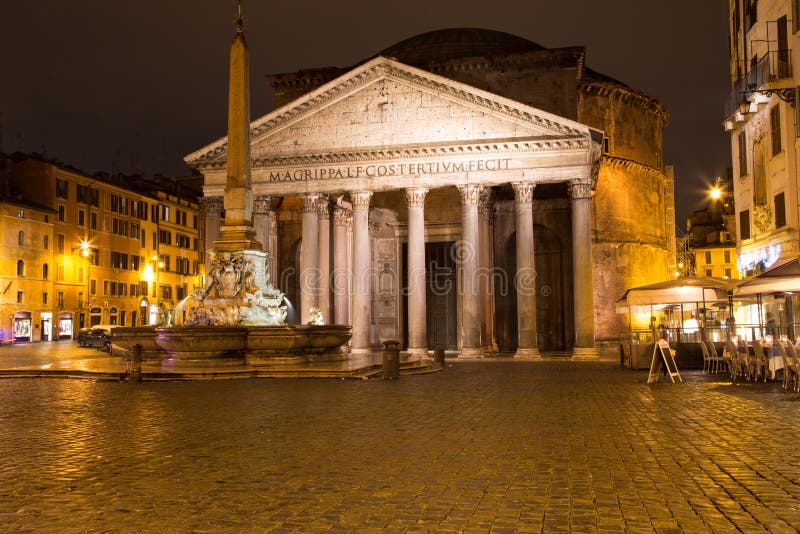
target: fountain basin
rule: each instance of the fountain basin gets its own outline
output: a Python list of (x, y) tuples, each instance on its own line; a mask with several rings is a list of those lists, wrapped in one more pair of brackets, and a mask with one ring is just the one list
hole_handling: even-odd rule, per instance
[(155, 326), (140, 326), (138, 327), (126, 327), (116, 328), (112, 330), (112, 355), (122, 357), (127, 357), (130, 355), (133, 345), (138, 344), (142, 347), (142, 362), (154, 362), (161, 361), (167, 354), (157, 343), (158, 334)]
[(127, 357), (134, 344), (142, 345), (142, 360), (146, 367), (160, 366), (160, 370), (165, 371), (176, 368), (195, 367), (254, 366), (302, 364), (314, 361), (337, 361), (347, 358), (341, 347), (348, 342), (351, 336), (351, 327), (346, 325), (303, 325), (247, 326), (191, 325), (187, 326), (156, 327), (152, 326), (115, 328), (112, 333), (113, 355)]
[(162, 365), (166, 367), (175, 367), (196, 366), (205, 367), (238, 366), (244, 365), (244, 354), (247, 347), (247, 328), (235, 326), (216, 326), (194, 325), (186, 326), (156, 327), (157, 337), (156, 344), (169, 354)]
[(307, 349), (309, 345), (309, 326), (282, 325), (280, 326), (248, 326), (247, 349), (246, 361), (248, 365), (256, 366), (270, 364), (296, 364), (308, 362)]

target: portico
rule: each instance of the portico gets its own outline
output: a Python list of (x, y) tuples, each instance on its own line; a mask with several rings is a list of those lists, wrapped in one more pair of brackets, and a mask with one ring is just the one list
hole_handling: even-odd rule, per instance
[[(348, 322), (353, 325), (352, 352), (373, 351), (381, 340), (400, 339), (410, 354), (425, 357), (435, 339), (429, 297), (456, 326), (456, 347), (461, 357), (479, 357), (498, 348), (498, 341), (521, 358), (540, 358), (537, 312), (550, 289), (539, 287), (537, 233), (568, 211), (568, 232), (552, 224), (563, 246), (557, 258), (571, 274), (558, 287), (571, 290), (554, 308), (558, 316), (547, 319), (567, 323), (562, 345), (580, 358), (594, 357), (591, 234), (591, 194), (595, 183), (602, 133), (576, 122), (519, 103), (379, 56), (291, 103), (251, 123), (250, 148), (252, 187), (256, 200), (256, 233), (271, 257), (272, 266), (285, 265), (272, 281), (292, 298), (300, 322), (307, 323), (310, 307), (319, 307), (328, 322)], [(206, 205), (217, 209), (224, 192), (227, 143), (225, 137), (188, 156), (185, 161), (203, 173)], [(439, 288), (434, 270), (443, 264), (432, 257), (429, 244), (443, 244), (455, 269), (455, 287)], [(505, 254), (503, 238), (494, 230), (497, 224), (513, 239), (514, 269), (502, 268), (496, 257)], [(514, 316), (514, 328), (498, 328), (497, 305), (509, 308), (502, 321)], [(206, 235), (214, 235), (221, 220), (218, 210), (206, 218)], [(444, 291), (455, 291), (456, 310), (440, 297)], [(516, 332), (516, 339), (498, 338), (501, 332)]]

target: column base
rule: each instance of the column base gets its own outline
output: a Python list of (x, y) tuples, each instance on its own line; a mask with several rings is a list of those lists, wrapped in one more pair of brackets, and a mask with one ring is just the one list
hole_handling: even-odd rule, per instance
[(485, 352), (483, 348), (479, 347), (464, 347), (459, 351), (458, 358), (461, 359), (478, 358), (482, 358), (485, 356)]
[(530, 359), (541, 360), (542, 357), (537, 348), (533, 347), (534, 348), (518, 348), (513, 358), (524, 359)]
[(375, 353), (379, 353), (381, 350), (374, 350), (368, 347), (366, 348), (350, 348), (350, 354), (356, 356), (369, 355)]
[(574, 361), (594, 361), (599, 360), (599, 354), (598, 350), (594, 347), (574, 347), (570, 359)]
[(423, 347), (424, 348), (407, 348), (404, 352), (408, 359), (419, 359), (421, 360), (430, 359), (428, 349)]

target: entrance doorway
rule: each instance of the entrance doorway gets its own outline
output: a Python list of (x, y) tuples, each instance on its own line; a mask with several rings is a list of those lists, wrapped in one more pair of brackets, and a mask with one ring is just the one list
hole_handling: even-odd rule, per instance
[[(569, 348), (567, 340), (572, 334), (570, 307), (572, 302), (569, 293), (571, 289), (566, 280), (570, 273), (564, 273), (571, 260), (565, 254), (559, 235), (551, 229), (538, 225), (534, 225), (536, 288), (537, 345), (539, 350), (544, 352), (563, 351)], [(514, 352), (517, 348), (518, 337), (517, 312), (517, 295), (513, 280), (513, 275), (509, 275), (508, 293), (495, 287), (496, 301), (496, 325), (500, 350), (504, 352)], [(503, 249), (503, 256), (497, 259), (498, 267), (509, 273), (516, 273), (516, 234), (512, 233), (508, 238)]]
[[(432, 242), (425, 245), (426, 283), (426, 319), (427, 345), (429, 349), (438, 349), (457, 350), (457, 288), (455, 256), (453, 250), (455, 242)], [(407, 243), (402, 246), (403, 283), (403, 346), (408, 348), (408, 298), (407, 261)]]

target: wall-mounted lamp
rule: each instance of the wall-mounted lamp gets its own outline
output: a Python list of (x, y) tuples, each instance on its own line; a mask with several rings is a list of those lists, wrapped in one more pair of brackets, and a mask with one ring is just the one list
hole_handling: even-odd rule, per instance
[[(750, 95), (761, 95), (764, 97), (769, 98), (774, 95), (779, 97), (783, 101), (788, 103), (794, 108), (796, 104), (795, 99), (795, 88), (785, 88), (767, 89), (759, 90), (755, 84), (751, 84), (746, 87), (746, 90), (742, 92), (745, 99), (749, 99)], [(740, 112), (745, 113), (741, 110), (744, 105), (748, 105), (748, 110), (752, 110), (752, 104), (758, 104), (754, 102), (751, 104), (748, 100), (744, 100), (740, 105)]]

